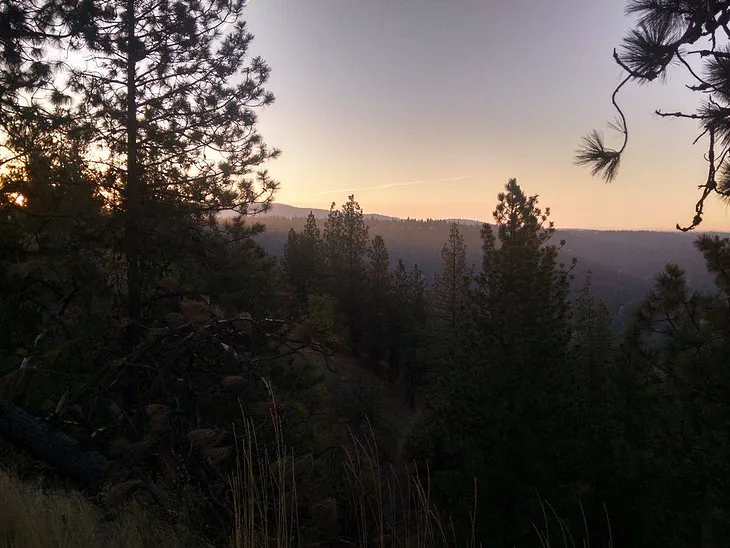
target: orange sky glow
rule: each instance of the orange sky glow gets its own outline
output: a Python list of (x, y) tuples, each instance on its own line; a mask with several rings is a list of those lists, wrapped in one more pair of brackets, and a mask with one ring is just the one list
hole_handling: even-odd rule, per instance
[[(509, 178), (516, 177), (527, 193), (539, 195), (541, 205), (550, 207), (557, 227), (673, 230), (676, 224), (690, 224), (706, 172), (704, 141), (691, 145), (699, 130), (692, 121), (658, 119), (654, 109), (694, 111), (700, 99), (683, 87), (687, 80), (680, 70), (673, 70), (667, 83), (627, 87), (618, 98), (627, 116), (630, 136), (618, 179), (609, 185), (572, 163), (581, 136), (615, 118), (609, 98), (622, 73), (610, 56), (632, 22), (624, 14), (624, 1), (586, 2), (559, 0), (544, 5), (522, 0), (507, 3), (478, 1), (400, 0), (389, 2), (359, 2), (355, 0), (266, 1), (250, 3), (246, 18), (255, 37), (253, 53), (262, 55), (273, 68), (270, 86), (278, 101), (260, 116), (262, 134), (271, 145), (281, 148), (284, 154), (268, 167), (282, 185), (276, 201), (302, 207), (328, 208), (332, 200), (340, 204), (352, 193), (367, 212), (414, 218), (467, 218), (490, 221), (497, 195)], [(730, 218), (726, 206), (714, 199), (706, 205), (702, 230), (730, 231)], [(531, 38), (524, 37), (524, 28), (531, 28)]]

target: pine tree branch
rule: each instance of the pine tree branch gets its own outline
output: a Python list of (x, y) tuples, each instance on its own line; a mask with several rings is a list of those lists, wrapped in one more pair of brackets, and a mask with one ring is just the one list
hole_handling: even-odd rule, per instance
[(691, 119), (707, 120), (709, 117), (705, 115), (695, 114), (687, 114), (680, 111), (672, 112), (664, 112), (659, 109), (655, 110), (655, 114), (661, 117), (673, 117)]
[(718, 187), (715, 178), (716, 169), (715, 162), (715, 131), (713, 127), (708, 127), (709, 139), (708, 157), (706, 159), (709, 165), (706, 184), (702, 186), (704, 189), (700, 198), (696, 204), (695, 209), (696, 213), (690, 225), (683, 227), (677, 223), (676, 228), (684, 233), (692, 230), (701, 224), (705, 201), (710, 194)]
[(685, 52), (688, 54), (697, 54), (704, 58), (708, 56), (712, 56), (716, 58), (726, 58), (730, 59), (730, 52), (727, 52), (711, 50), (704, 49), (702, 50), (692, 50)]
[(703, 79), (698, 75), (696, 73), (689, 63), (688, 63), (680, 53), (678, 49), (675, 53), (675, 55), (679, 61), (683, 64), (688, 71), (700, 84), (697, 86), (686, 85), (687, 88), (693, 91), (705, 91), (711, 89), (719, 93), (723, 92), (715, 85)]

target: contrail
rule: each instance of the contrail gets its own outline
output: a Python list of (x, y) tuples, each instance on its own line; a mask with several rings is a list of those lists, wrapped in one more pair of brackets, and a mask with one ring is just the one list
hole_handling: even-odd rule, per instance
[(404, 182), (383, 184), (374, 186), (329, 190), (316, 193), (315, 195), (321, 195), (344, 192), (353, 192), (388, 188), (400, 186), (406, 186), (430, 183), (446, 182), (463, 180), (471, 178), (471, 176), (462, 176), (457, 177), (433, 180), (420, 180)]

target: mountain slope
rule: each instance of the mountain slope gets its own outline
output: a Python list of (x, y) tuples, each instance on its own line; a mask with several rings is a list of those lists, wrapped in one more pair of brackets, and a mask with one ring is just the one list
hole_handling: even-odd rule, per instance
[[(578, 230), (558, 230), (553, 241), (566, 240), (561, 255), (567, 265), (576, 256), (579, 261), (574, 271), (575, 278), (574, 289), (579, 289), (590, 271), (593, 292), (609, 306), (617, 327), (625, 325), (630, 318), (634, 307), (652, 288), (655, 276), (659, 274), (667, 263), (677, 264), (686, 271), (688, 281), (696, 290), (713, 291), (713, 280), (706, 270), (703, 258), (693, 245), (697, 235), (678, 232)], [(405, 220), (376, 215), (366, 215), (371, 235), (381, 235), (386, 240), (392, 266), (400, 257), (408, 266), (417, 262), (429, 282), (441, 267), (440, 251), (448, 236), (450, 222), (445, 220), (418, 221), (409, 219)], [(312, 210), (318, 219), (326, 218), (327, 210), (300, 208), (277, 203), (270, 212), (263, 214), (260, 220), (267, 225), (267, 231), (256, 239), (273, 255), (281, 255), (289, 228), (302, 229), (306, 215)], [(464, 220), (460, 222), (467, 249), (469, 262), (478, 267), (481, 262), (480, 222)], [(320, 221), (320, 230), (325, 225)]]

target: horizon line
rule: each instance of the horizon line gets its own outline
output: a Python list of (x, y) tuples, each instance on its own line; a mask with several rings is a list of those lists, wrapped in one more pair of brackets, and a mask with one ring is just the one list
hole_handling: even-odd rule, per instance
[[(675, 228), (660, 228), (638, 227), (623, 228), (621, 227), (592, 227), (567, 226), (563, 227), (556, 227), (556, 231), (566, 230), (579, 231), (579, 230), (586, 231), (590, 230), (595, 231), (613, 231), (636, 232), (655, 232), (689, 234), (701, 234), (706, 232), (724, 234), (730, 234), (730, 227), (723, 229), (716, 228), (702, 229), (701, 226), (692, 231), (684, 232)], [(462, 217), (458, 218), (452, 217), (422, 217), (401, 216), (379, 213), (375, 212), (371, 213), (364, 212), (364, 217), (373, 216), (378, 216), (398, 220), (428, 221), (427, 220), (450, 222), (457, 222), (461, 221), (470, 223), (481, 224), (495, 224), (492, 222)], [(281, 202), (275, 202), (271, 205), (277, 205), (290, 207), (303, 210), (328, 212), (328, 209), (321, 207), (300, 206)], [(307, 215), (300, 217), (284, 217), (287, 218), (303, 218)], [(272, 216), (273, 212), (270, 210), (267, 214)]]

